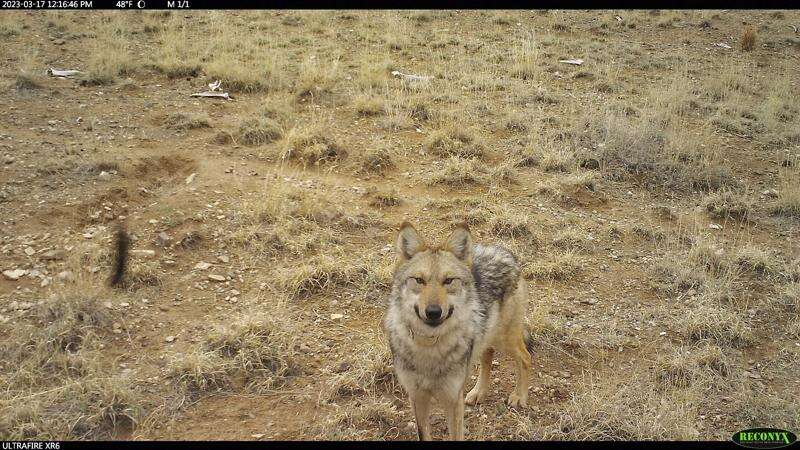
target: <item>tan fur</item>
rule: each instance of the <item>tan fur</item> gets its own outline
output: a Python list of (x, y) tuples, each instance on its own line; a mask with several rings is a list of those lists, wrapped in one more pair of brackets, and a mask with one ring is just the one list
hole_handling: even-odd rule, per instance
[[(464, 439), (464, 411), (466, 382), (476, 363), (480, 362), (479, 380), (466, 397), (466, 404), (474, 404), (485, 399), (491, 380), (492, 357), (497, 350), (511, 355), (515, 365), (516, 385), (507, 402), (517, 408), (526, 406), (532, 358), (525, 344), (525, 315), (527, 308), (527, 286), (521, 278), (513, 285), (507, 285), (502, 298), (480, 300), (484, 313), (476, 316), (475, 304), (465, 300), (468, 292), (475, 298), (475, 282), (472, 275), (473, 253), (477, 249), (466, 226), (458, 226), (443, 244), (432, 246), (426, 244), (411, 224), (403, 223), (397, 238), (398, 260), (395, 270), (396, 299), (387, 314), (385, 326), (390, 335), (398, 378), (408, 393), (420, 440), (431, 440), (429, 417), (433, 397), (445, 409), (450, 440)], [(453, 307), (455, 312), (439, 325), (432, 328), (424, 325), (420, 313), (430, 305), (440, 306), (444, 317)], [(502, 276), (504, 266), (487, 266), (476, 266), (475, 270), (498, 268), (496, 272), (484, 274)], [(463, 363), (456, 357), (465, 351), (469, 352)], [(450, 368), (436, 376), (438, 365)], [(499, 254), (510, 257), (515, 268), (517, 263), (510, 254)]]

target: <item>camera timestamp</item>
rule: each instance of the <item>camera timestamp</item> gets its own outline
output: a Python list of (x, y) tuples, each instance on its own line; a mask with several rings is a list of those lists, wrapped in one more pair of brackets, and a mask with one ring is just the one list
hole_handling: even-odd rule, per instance
[(0, 9), (86, 9), (93, 8), (93, 0), (2, 0), (0, 3)]

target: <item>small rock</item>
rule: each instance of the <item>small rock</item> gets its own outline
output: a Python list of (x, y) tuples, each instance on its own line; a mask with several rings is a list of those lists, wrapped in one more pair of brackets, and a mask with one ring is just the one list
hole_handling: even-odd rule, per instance
[(61, 271), (57, 276), (58, 279), (62, 281), (70, 281), (74, 279), (74, 274), (70, 271)]
[(60, 45), (65, 45), (65, 40), (63, 39), (55, 39), (53, 42), (53, 44), (61, 46)]
[(65, 255), (64, 251), (60, 250), (49, 250), (40, 255), (41, 260), (54, 261), (59, 260), (63, 260)]
[(710, 229), (721, 230), (722, 228), (722, 226), (718, 224), (713, 223), (709, 224), (709, 226)]
[(255, 433), (257, 434), (253, 434), (250, 436), (256, 439), (260, 439), (264, 437), (266, 435), (262, 433)]
[(132, 250), (130, 253), (135, 255), (147, 257), (151, 257), (155, 256), (155, 251), (153, 250)]
[(111, 174), (105, 171), (101, 171), (101, 172), (98, 176), (99, 179), (105, 181), (110, 180), (111, 178)]
[(170, 343), (174, 342), (176, 339), (176, 337), (171, 335), (165, 338), (165, 342)]
[(331, 314), (330, 318), (332, 319), (330, 320), (338, 320), (343, 318), (344, 316), (343, 314), (333, 313), (335, 314)]
[(37, 252), (31, 247), (29, 246), (24, 249), (24, 253), (28, 256), (31, 256), (35, 254)]
[(226, 281), (226, 278), (224, 276), (213, 274), (209, 274), (208, 277), (210, 280), (218, 282), (222, 282)]
[(224, 255), (219, 255), (221, 256), (218, 256), (219, 261), (226, 264), (230, 262), (230, 260), (228, 256)]
[(338, 365), (334, 370), (335, 373), (342, 373), (347, 371), (351, 369), (351, 365), (348, 361), (344, 361)]
[(195, 173), (191, 173), (185, 180), (185, 184), (191, 184), (194, 180), (197, 174)]
[(13, 270), (9, 270), (3, 271), (3, 275), (8, 279), (12, 281), (16, 281), (21, 277), (28, 273), (28, 271), (23, 269), (15, 269)]
[(198, 262), (194, 267), (196, 269), (201, 270), (205, 270), (212, 266), (212, 264), (206, 262), (200, 261), (202, 262)]
[(171, 238), (168, 234), (164, 232), (160, 232), (157, 236), (156, 240), (156, 244), (161, 247), (166, 247), (170, 241), (172, 239)]

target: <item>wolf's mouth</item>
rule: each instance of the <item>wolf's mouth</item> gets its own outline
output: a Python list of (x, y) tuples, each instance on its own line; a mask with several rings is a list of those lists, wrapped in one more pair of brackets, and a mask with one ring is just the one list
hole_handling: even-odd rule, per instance
[(454, 306), (450, 305), (447, 316), (443, 318), (434, 320), (430, 320), (422, 317), (420, 314), (418, 306), (415, 303), (414, 309), (417, 316), (421, 321), (427, 325), (432, 327), (436, 327), (451, 317), (454, 311)]

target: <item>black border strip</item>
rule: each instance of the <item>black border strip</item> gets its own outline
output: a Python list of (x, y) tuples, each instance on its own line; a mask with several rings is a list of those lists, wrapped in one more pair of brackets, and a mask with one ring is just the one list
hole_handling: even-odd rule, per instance
[[(173, 450), (188, 449), (234, 449), (238, 450), (251, 449), (291, 449), (295, 450), (324, 448), (349, 450), (365, 448), (413, 448), (426, 447), (449, 448), (462, 450), (482, 448), (523, 449), (529, 450), (534, 449), (641, 449), (664, 448), (705, 450), (724, 449), (740, 449), (731, 441), (699, 441), (683, 442), (675, 441), (647, 442), (643, 441), (605, 442), (538, 441), (532, 442), (451, 442), (439, 441), (427, 443), (412, 441), (389, 442), (277, 441), (62, 441), (44, 442), (40, 441), (18, 442), (3, 442), (0, 450), (62, 450), (95, 449), (111, 450), (120, 449), (169, 449)], [(28, 444), (24, 447), (18, 446), (19, 443)]]
[(533, 1), (507, 0), (342, 0), (335, 1), (314, 0), (19, 0), (17, 9), (28, 10), (46, 9), (65, 10), (108, 9), (115, 10), (168, 10), (185, 11), (189, 10), (276, 9), (446, 9), (642, 9), (792, 9), (798, 8), (798, 3), (790, 0), (761, 0), (757, 2), (750, 0), (654, 0), (650, 1), (636, 0), (537, 0)]

